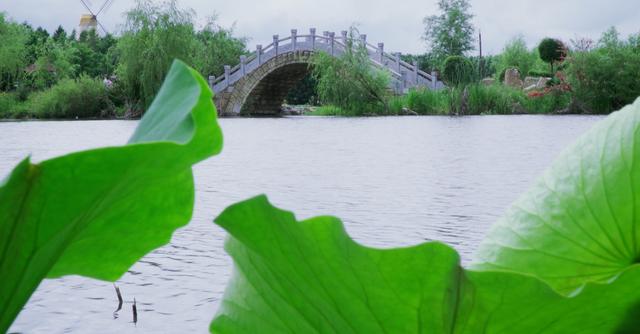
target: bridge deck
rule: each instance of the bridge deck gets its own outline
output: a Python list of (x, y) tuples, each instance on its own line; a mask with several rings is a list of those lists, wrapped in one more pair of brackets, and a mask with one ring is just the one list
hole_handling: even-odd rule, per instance
[[(322, 51), (338, 57), (344, 53), (349, 43), (349, 38), (346, 31), (342, 31), (341, 37), (336, 38), (334, 32), (326, 32), (322, 35), (317, 35), (312, 27), (309, 35), (298, 35), (295, 29), (291, 29), (291, 36), (280, 39), (277, 34), (273, 36), (273, 42), (265, 47), (257, 45), (256, 51), (248, 56), (241, 56), (239, 64), (232, 68), (226, 65), (224, 75), (217, 78), (209, 76), (209, 83), (212, 89), (216, 93), (222, 92), (249, 74), (258, 69), (269, 60), (284, 54), (301, 51)], [(360, 40), (353, 43), (360, 43), (366, 47), (372, 65), (381, 68), (385, 68), (390, 72), (393, 79), (391, 88), (398, 94), (404, 94), (409, 88), (418, 87), (426, 87), (430, 89), (440, 89), (445, 86), (436, 76), (434, 72), (430, 74), (418, 69), (417, 64), (410, 64), (401, 60), (399, 54), (391, 54), (384, 52), (384, 44), (379, 42), (377, 47), (366, 42), (366, 35), (360, 35)]]

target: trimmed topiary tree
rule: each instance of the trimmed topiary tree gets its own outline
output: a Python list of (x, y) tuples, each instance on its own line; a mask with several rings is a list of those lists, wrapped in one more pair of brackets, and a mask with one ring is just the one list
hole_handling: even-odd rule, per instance
[(554, 63), (562, 61), (566, 56), (566, 48), (564, 44), (559, 40), (551, 38), (546, 38), (541, 41), (538, 47), (540, 58), (545, 62), (550, 64), (551, 73), (554, 73)]
[(454, 86), (470, 83), (472, 81), (474, 68), (472, 63), (466, 58), (461, 56), (450, 56), (445, 59), (443, 70), (443, 78), (447, 84)]

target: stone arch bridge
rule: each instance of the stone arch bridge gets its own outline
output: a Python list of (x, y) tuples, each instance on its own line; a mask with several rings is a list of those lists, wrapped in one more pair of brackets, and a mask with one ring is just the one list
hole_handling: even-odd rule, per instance
[[(291, 29), (291, 35), (284, 38), (274, 35), (272, 43), (263, 48), (261, 44), (256, 46), (256, 51), (248, 56), (241, 56), (239, 64), (234, 67), (224, 66), (224, 75), (217, 78), (209, 76), (209, 84), (215, 95), (215, 103), (219, 114), (227, 116), (242, 115), (277, 115), (288, 92), (308, 73), (312, 55), (316, 52), (323, 51), (334, 56), (341, 56), (345, 51), (349, 37), (347, 31), (342, 31), (338, 38), (333, 32), (325, 32), (319, 36), (312, 27), (308, 35), (298, 35), (295, 29)], [(414, 87), (426, 87), (430, 89), (440, 89), (445, 85), (438, 80), (435, 73), (430, 74), (418, 69), (417, 65), (402, 61), (399, 54), (389, 54), (384, 51), (384, 43), (378, 43), (377, 47), (366, 42), (366, 35), (361, 34), (359, 43), (366, 46), (372, 66), (388, 69), (392, 77), (391, 89), (399, 95)]]

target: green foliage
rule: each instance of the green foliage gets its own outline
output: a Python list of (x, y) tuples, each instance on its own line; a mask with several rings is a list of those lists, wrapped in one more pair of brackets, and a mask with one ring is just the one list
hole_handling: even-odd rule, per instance
[[(565, 110), (570, 107), (572, 98), (571, 92), (552, 91), (539, 97), (529, 97), (521, 101), (523, 108), (530, 113), (543, 113), (547, 114)], [(580, 110), (571, 110), (571, 112), (580, 112)]]
[(7, 19), (5, 14), (0, 11), (0, 91), (7, 91), (15, 89), (19, 81), (23, 76), (23, 71), (26, 64), (25, 58), (27, 53), (26, 44), (29, 37), (27, 29), (23, 26)]
[(610, 30), (604, 34), (598, 45), (594, 50), (587, 52), (574, 52), (568, 60), (570, 64), (567, 70), (568, 77), (577, 99), (585, 103), (594, 113), (608, 113), (632, 102), (640, 93), (640, 49), (634, 41), (638, 39), (640, 35), (633, 35), (626, 41), (618, 39), (615, 30)]
[(389, 93), (388, 89), (391, 76), (383, 69), (379, 69), (371, 66), (367, 49), (360, 44), (357, 30), (352, 27), (345, 53), (338, 58), (321, 52), (314, 55), (313, 60), (313, 75), (317, 82), (317, 90), (320, 103), (335, 105), (349, 114), (360, 115), (371, 113), (388, 113), (388, 108), (387, 104)]
[(233, 29), (226, 29), (216, 24), (216, 16), (209, 18), (204, 28), (196, 33), (197, 44), (195, 60), (196, 64), (195, 68), (201, 73), (206, 76), (212, 75), (219, 76), (224, 73), (224, 65), (231, 65), (239, 63), (239, 56), (247, 53), (246, 50), (246, 44), (247, 40), (244, 38), (237, 38), (233, 36)]
[(305, 75), (305, 77), (288, 92), (285, 99), (287, 103), (296, 105), (307, 104), (317, 104), (317, 95), (318, 97), (317, 88), (317, 80), (311, 72), (310, 74)]
[(469, 60), (464, 57), (460, 56), (451, 56), (446, 58), (443, 67), (442, 76), (445, 82), (449, 85), (454, 86), (465, 85), (470, 83), (474, 78), (474, 68), (472, 64)]
[(559, 62), (565, 59), (567, 53), (566, 48), (563, 43), (559, 40), (550, 38), (545, 38), (539, 43), (538, 50), (540, 58), (551, 66), (551, 72), (553, 72), (553, 64)]
[(326, 106), (321, 106), (316, 108), (311, 112), (304, 115), (315, 116), (356, 116), (354, 115), (349, 113), (338, 107), (329, 105), (324, 105)]
[[(522, 104), (527, 98), (519, 89), (498, 85), (487, 86), (478, 84), (468, 86), (468, 105), (469, 109), (472, 114), (514, 114), (515, 104)], [(538, 110), (527, 110), (527, 112), (536, 113)], [(457, 94), (463, 94), (459, 90)]]
[(73, 63), (73, 57), (75, 49), (68, 47), (69, 42), (62, 44), (56, 43), (51, 39), (46, 39), (43, 43), (37, 46), (35, 55), (37, 56), (35, 63), (30, 66), (28, 78), (30, 83), (30, 87), (34, 89), (43, 89), (48, 88), (57, 83), (59, 80), (72, 77), (75, 73), (76, 66)]
[(622, 328), (637, 328), (639, 321), (636, 317), (640, 296), (640, 268), (638, 261), (639, 221), (633, 216), (640, 208), (640, 202), (634, 194), (640, 191), (640, 155), (634, 154), (640, 138), (640, 99), (634, 104), (612, 115), (588, 132), (573, 146), (563, 153), (537, 184), (525, 194), (495, 226), (487, 237), (471, 270), (462, 268), (457, 252), (441, 243), (431, 242), (412, 247), (380, 250), (362, 246), (350, 239), (340, 221), (332, 217), (319, 217), (297, 222), (293, 213), (274, 208), (263, 195), (228, 207), (215, 221), (231, 235), (224, 247), (234, 259), (236, 269), (219, 311), (209, 330), (218, 333), (250, 332), (447, 333), (613, 333)]
[(474, 28), (471, 22), (473, 16), (470, 12), (470, 4), (468, 0), (439, 0), (438, 5), (441, 12), (439, 15), (434, 15), (426, 17), (423, 21), (425, 25), (425, 31), (423, 37), (431, 46), (431, 51), (440, 62), (448, 56), (463, 56), (469, 51), (474, 49), (473, 43), (474, 41)]
[(114, 111), (114, 106), (109, 97), (107, 89), (101, 80), (91, 78), (87, 76), (82, 76), (77, 79), (63, 79), (48, 90), (33, 94), (30, 98), (32, 115), (37, 118), (80, 118), (103, 117), (111, 116)]
[(148, 106), (157, 92), (169, 66), (174, 59), (181, 59), (189, 64), (193, 62), (197, 43), (194, 32), (193, 19), (194, 13), (189, 10), (179, 9), (176, 0), (167, 1), (160, 6), (146, 0), (137, 0), (135, 8), (127, 12), (127, 17), (123, 32), (118, 43), (118, 51), (121, 59), (117, 69), (118, 78), (123, 84), (129, 97), (136, 102), (140, 102), (141, 107)]
[(14, 110), (19, 103), (16, 98), (15, 94), (6, 93), (0, 92), (0, 118), (8, 118), (13, 116)]
[(535, 70), (529, 70), (528, 73), (529, 76), (536, 77), (546, 77), (550, 78), (554, 76), (553, 73), (547, 71)]
[(429, 115), (448, 114), (449, 112), (448, 106), (449, 106), (448, 98), (449, 96), (446, 90), (440, 90), (421, 89), (417, 90), (410, 90), (405, 98), (407, 108), (421, 115)]
[(139, 124), (128, 145), (79, 152), (33, 164), (27, 159), (23, 160), (0, 185), (0, 300), (0, 332), (5, 332), (42, 279), (75, 274), (114, 282), (146, 253), (167, 243), (174, 231), (190, 221), (194, 200), (192, 165), (221, 151), (222, 139), (211, 94), (206, 82), (193, 70), (179, 62), (175, 62), (155, 101)]
[(504, 74), (507, 69), (512, 68), (517, 68), (523, 78), (531, 70), (533, 70), (536, 65), (538, 57), (537, 57), (536, 53), (528, 49), (525, 41), (522, 36), (518, 36), (507, 43), (498, 57), (497, 66), (500, 70), (500, 81), (504, 81)]
[(407, 95), (392, 99), (390, 103), (391, 114), (400, 114), (403, 108), (409, 109), (421, 115), (444, 115), (455, 114), (461, 110), (463, 92), (467, 89), (466, 114), (473, 115), (511, 114), (525, 112), (530, 114), (547, 113), (553, 113), (567, 108), (571, 101), (571, 94), (562, 92), (553, 92), (537, 97), (528, 97), (522, 90), (501, 85), (492, 85), (472, 84), (467, 86), (435, 91), (427, 89), (410, 90)]

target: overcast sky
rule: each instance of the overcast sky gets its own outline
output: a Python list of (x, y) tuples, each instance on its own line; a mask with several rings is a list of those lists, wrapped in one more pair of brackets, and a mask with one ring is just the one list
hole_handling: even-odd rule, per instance
[[(437, 12), (437, 0), (229, 0), (180, 0), (181, 6), (193, 8), (201, 21), (216, 12), (219, 16), (219, 23), (224, 26), (235, 24), (236, 35), (250, 38), (249, 47), (253, 48), (257, 44), (269, 44), (273, 34), (288, 35), (291, 28), (297, 28), (300, 34), (307, 32), (309, 27), (316, 27), (319, 33), (325, 30), (340, 32), (355, 22), (362, 33), (367, 33), (370, 43), (384, 42), (387, 52), (420, 53), (426, 51), (426, 45), (420, 38), (424, 28), (422, 21), (424, 17)], [(640, 31), (640, 0), (471, 0), (474, 26), (482, 31), (484, 54), (499, 53), (505, 42), (517, 35), (523, 35), (531, 48), (544, 36), (556, 37), (566, 41), (577, 36), (597, 39), (604, 30), (615, 25), (623, 36)], [(77, 27), (80, 15), (86, 12), (79, 0), (0, 0), (0, 9), (17, 21), (27, 21), (36, 26), (42, 26), (52, 32), (59, 24), (69, 30)], [(122, 14), (133, 5), (132, 1), (116, 0), (110, 9), (98, 18), (110, 31), (117, 32), (123, 20)], [(96, 9), (102, 5), (103, 0), (91, 0), (92, 6)]]

